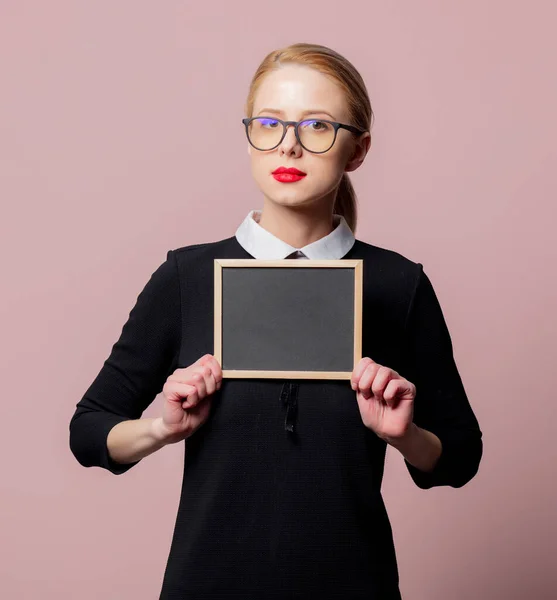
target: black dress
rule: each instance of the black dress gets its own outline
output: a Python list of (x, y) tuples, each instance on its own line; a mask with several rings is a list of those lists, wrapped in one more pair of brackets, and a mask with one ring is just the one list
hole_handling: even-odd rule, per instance
[[(390, 524), (381, 493), (386, 444), (362, 424), (355, 395), (348, 381), (258, 379), (226, 379), (214, 397), (209, 419), (184, 443), (185, 457), (180, 502), (160, 596), (164, 600), (235, 598), (245, 600), (327, 598), (379, 600), (400, 600), (397, 563)], [(102, 467), (121, 475), (138, 463), (118, 464), (109, 457), (106, 440), (109, 430), (120, 421), (139, 418), (176, 368), (189, 366), (205, 353), (213, 353), (213, 259), (218, 258), (252, 258), (234, 237), (172, 250), (141, 291), (120, 336), (98, 374), (78, 404), (70, 424), (70, 448), (81, 465)], [(445, 485), (461, 487), (476, 474), (482, 454), (482, 435), (455, 364), (451, 340), (437, 297), (421, 265), (395, 252), (357, 240), (343, 259), (363, 259), (363, 355), (394, 369), (416, 385), (413, 422), (439, 436), (444, 450), (433, 472), (425, 473), (404, 461), (415, 484), (423, 489)]]

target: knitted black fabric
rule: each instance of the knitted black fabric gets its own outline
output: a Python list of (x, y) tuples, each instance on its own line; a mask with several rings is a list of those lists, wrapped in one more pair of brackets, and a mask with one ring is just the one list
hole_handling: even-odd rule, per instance
[[(185, 454), (182, 491), (160, 597), (166, 600), (218, 598), (265, 599), (316, 598), (400, 600), (397, 565), (391, 528), (381, 493), (386, 444), (362, 424), (354, 391), (348, 381), (259, 379), (226, 379), (214, 397), (210, 417), (184, 444)], [(70, 424), (70, 448), (82, 466), (98, 466), (120, 475), (139, 463), (119, 464), (110, 458), (105, 441), (111, 428), (120, 421), (140, 418), (175, 368), (188, 366), (206, 353), (213, 353), (213, 259), (218, 258), (252, 258), (233, 237), (171, 250), (139, 295), (129, 317), (102, 368), (77, 405)], [(440, 437), (444, 450), (433, 472), (423, 472), (404, 461), (417, 487), (463, 486), (476, 474), (482, 454), (482, 435), (455, 364), (451, 339), (438, 299), (423, 267), (398, 253), (357, 240), (344, 259), (364, 259), (363, 355), (394, 369), (416, 385), (414, 422)]]

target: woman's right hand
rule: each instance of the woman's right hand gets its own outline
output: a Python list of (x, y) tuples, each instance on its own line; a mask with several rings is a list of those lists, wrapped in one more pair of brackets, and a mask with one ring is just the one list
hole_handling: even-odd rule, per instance
[(162, 414), (162, 418), (156, 420), (157, 433), (165, 443), (170, 444), (181, 441), (192, 435), (208, 418), (214, 393), (220, 389), (222, 381), (222, 371), (219, 363), (212, 354), (206, 354), (188, 367), (176, 369), (167, 379), (163, 387), (164, 402)]

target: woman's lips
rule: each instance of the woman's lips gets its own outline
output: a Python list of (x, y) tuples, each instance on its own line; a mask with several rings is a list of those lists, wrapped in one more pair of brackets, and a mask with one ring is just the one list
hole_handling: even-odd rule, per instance
[(304, 175), (297, 174), (285, 172), (272, 173), (272, 176), (278, 181), (285, 183), (289, 183), (298, 181), (304, 178), (306, 176)]

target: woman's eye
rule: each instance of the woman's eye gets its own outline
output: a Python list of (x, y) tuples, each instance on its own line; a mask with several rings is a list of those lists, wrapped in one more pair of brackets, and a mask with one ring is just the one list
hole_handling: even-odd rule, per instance
[(262, 118), (260, 119), (259, 120), (260, 124), (264, 127), (272, 128), (277, 126), (279, 124), (277, 120), (268, 118)]
[(320, 131), (327, 128), (324, 126), (326, 125), (324, 122), (316, 120), (309, 120), (302, 123), (302, 127), (312, 129), (310, 130), (316, 131)]

